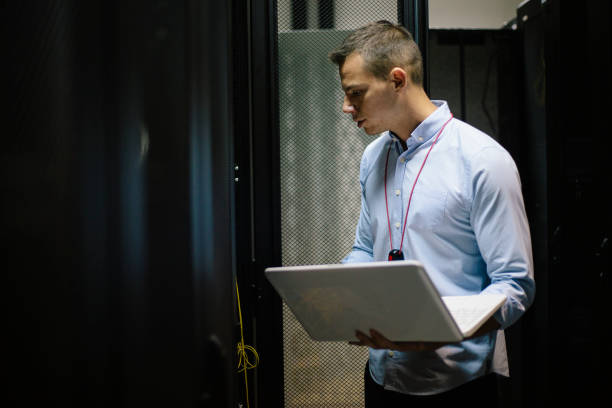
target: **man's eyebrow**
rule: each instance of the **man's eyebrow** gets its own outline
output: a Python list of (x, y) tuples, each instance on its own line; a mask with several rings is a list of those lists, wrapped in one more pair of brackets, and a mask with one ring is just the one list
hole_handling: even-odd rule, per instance
[(351, 84), (347, 86), (342, 86), (343, 91), (346, 92), (347, 92), (355, 88), (361, 87), (364, 85), (362, 84)]

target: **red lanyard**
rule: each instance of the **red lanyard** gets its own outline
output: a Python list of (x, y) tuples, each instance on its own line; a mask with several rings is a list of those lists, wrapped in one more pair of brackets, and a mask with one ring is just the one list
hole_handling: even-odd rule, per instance
[[(408, 214), (412, 197), (416, 184), (425, 164), (430, 153), (437, 141), (440, 135), (446, 126), (450, 121), (453, 117), (451, 112), (451, 117), (446, 121), (438, 133), (435, 139), (429, 149), (422, 163), (419, 171), (416, 177), (411, 190), (406, 211), (406, 213), (402, 230), (402, 234), (400, 242), (399, 254), (403, 257), (401, 251), (403, 244), (403, 239), (406, 227)], [(391, 257), (391, 252), (395, 251), (392, 244), (391, 225), (389, 217), (388, 205), (387, 192), (387, 173), (389, 154), (391, 149), (391, 145), (389, 145), (386, 158), (385, 171), (384, 183), (385, 201), (388, 225), (389, 230), (390, 248), (391, 246), (390, 259)]]

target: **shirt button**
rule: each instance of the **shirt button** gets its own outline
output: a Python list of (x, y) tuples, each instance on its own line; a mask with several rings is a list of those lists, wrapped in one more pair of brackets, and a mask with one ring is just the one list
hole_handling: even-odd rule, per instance
[(395, 195), (398, 196), (401, 194), (401, 191), (398, 189), (395, 190)]
[(401, 157), (400, 160), (401, 163), (403, 163), (407, 160), (403, 157)]
[(389, 351), (388, 354), (389, 357), (393, 357), (394, 356), (394, 352), (393, 351)]
[(423, 138), (422, 137), (418, 137), (418, 138), (419, 141), (423, 141)]
[(401, 224), (398, 222), (396, 222), (395, 225), (395, 227), (399, 229)]

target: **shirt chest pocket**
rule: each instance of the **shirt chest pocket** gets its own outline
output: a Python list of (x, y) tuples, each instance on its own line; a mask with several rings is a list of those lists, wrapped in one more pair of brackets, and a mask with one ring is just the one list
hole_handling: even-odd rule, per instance
[(409, 228), (423, 230), (431, 230), (435, 229), (442, 224), (444, 218), (447, 201), (447, 191), (425, 190), (414, 192), (410, 206), (407, 223)]

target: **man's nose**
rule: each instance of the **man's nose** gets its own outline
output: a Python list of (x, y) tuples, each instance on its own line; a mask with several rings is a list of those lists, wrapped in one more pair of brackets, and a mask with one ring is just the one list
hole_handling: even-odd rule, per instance
[(348, 100), (349, 99), (345, 97), (343, 102), (342, 111), (345, 113), (349, 113), (351, 114), (355, 112), (356, 111), (354, 107)]

